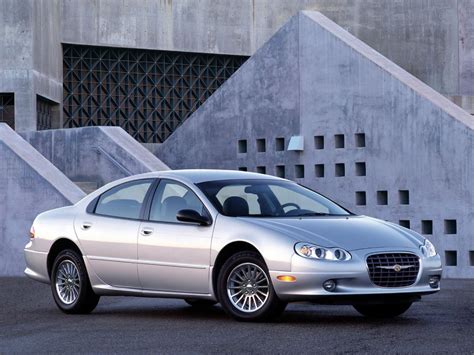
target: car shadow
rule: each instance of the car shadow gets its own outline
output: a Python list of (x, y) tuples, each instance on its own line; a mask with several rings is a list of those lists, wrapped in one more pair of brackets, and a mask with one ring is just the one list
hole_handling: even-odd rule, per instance
[[(260, 323), (261, 324), (272, 324), (305, 325), (310, 324), (343, 325), (349, 326), (358, 324), (375, 325), (418, 325), (422, 324), (427, 320), (417, 318), (416, 315), (411, 315), (409, 310), (406, 315), (394, 318), (368, 318), (358, 314), (350, 308), (346, 307), (342, 310), (337, 307), (308, 305), (305, 309), (295, 309), (289, 308), (280, 316), (274, 320)], [(106, 305), (97, 308), (91, 315), (95, 316), (119, 318), (124, 317), (128, 318), (141, 319), (185, 320), (192, 321), (213, 321), (236, 322), (231, 317), (227, 315), (220, 305), (204, 308), (202, 309), (185, 305), (172, 304), (174, 305), (169, 305), (133, 307), (128, 307), (117, 305), (110, 306)]]
[(327, 325), (344, 325), (348, 326), (365, 324), (368, 325), (381, 325), (385, 326), (390, 325), (418, 325), (424, 321), (409, 315), (409, 314), (393, 318), (369, 318), (356, 314), (342, 313), (340, 312), (333, 314), (327, 312), (321, 313), (315, 310), (309, 312), (293, 311), (285, 312), (282, 316), (277, 319), (279, 323), (291, 324), (294, 325), (299, 324), (303, 325), (308, 324), (313, 324), (317, 323)]

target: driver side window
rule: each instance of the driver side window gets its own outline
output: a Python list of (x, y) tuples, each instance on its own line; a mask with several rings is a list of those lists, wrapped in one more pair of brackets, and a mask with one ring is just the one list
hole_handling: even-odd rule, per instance
[(150, 213), (150, 220), (158, 222), (169, 222), (184, 223), (177, 220), (176, 216), (179, 211), (185, 209), (189, 209), (197, 211), (202, 216), (205, 212), (204, 206), (197, 196), (188, 188), (180, 183), (169, 180), (162, 180), (159, 184), (155, 192), (152, 203)]

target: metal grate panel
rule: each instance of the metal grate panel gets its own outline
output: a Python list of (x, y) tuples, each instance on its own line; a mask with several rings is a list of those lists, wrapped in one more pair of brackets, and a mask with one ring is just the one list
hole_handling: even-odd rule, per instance
[(413, 254), (407, 253), (389, 253), (383, 254), (370, 255), (367, 259), (367, 263), (369, 271), (369, 275), (371, 280), (375, 285), (383, 287), (402, 287), (414, 284), (417, 278), (420, 266), (419, 261), (419, 257)]
[(181, 124), (249, 58), (238, 56), (161, 51), (100, 47), (63, 44), (64, 72), (64, 128), (100, 125), (111, 126), (120, 126), (140, 142), (156, 143), (162, 142)]

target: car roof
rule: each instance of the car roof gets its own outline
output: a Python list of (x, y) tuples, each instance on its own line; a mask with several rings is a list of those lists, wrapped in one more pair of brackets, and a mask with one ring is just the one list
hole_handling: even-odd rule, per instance
[(139, 177), (173, 178), (190, 182), (195, 184), (203, 182), (221, 180), (249, 179), (268, 180), (285, 180), (273, 176), (257, 173), (244, 171), (209, 169), (187, 169), (185, 170), (171, 170), (147, 173), (136, 176)]

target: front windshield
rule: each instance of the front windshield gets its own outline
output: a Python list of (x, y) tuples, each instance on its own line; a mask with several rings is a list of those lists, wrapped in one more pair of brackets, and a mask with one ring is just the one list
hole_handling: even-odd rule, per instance
[(227, 216), (240, 217), (297, 217), (330, 215), (345, 216), (350, 214), (349, 212), (328, 199), (313, 191), (303, 187), (295, 183), (287, 181), (269, 180), (228, 180), (203, 182), (197, 185), (203, 192), (219, 212)]

